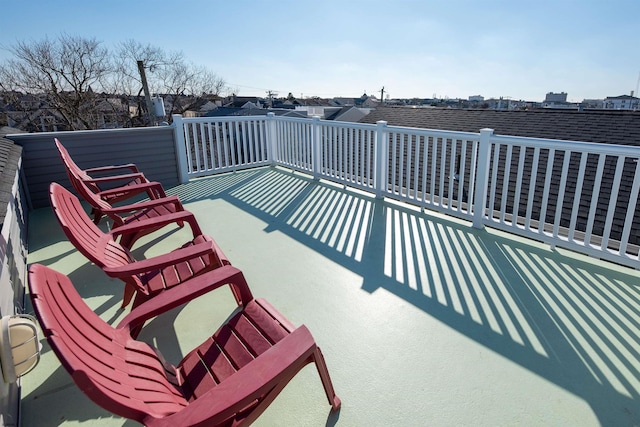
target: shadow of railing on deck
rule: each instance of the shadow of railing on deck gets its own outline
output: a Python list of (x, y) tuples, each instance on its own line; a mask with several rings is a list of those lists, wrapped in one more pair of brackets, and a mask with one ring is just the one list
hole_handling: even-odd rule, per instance
[(268, 231), (279, 230), (363, 277), (363, 289), (372, 292), (382, 288), (400, 297), (463, 334), (582, 398), (590, 405), (602, 425), (624, 425), (638, 423), (640, 402), (639, 329), (640, 288), (633, 270), (601, 267), (568, 254), (562, 255), (541, 244), (511, 238), (505, 234), (470, 228), (469, 224), (428, 214), (417, 210), (273, 168), (267, 168), (199, 180), (170, 190), (186, 203), (212, 198), (221, 198), (266, 222)]

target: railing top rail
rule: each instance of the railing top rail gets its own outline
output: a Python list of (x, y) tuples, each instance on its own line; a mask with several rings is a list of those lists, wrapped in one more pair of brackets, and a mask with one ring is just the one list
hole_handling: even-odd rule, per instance
[(237, 122), (263, 120), (267, 120), (267, 116), (214, 116), (210, 117), (196, 117), (182, 118), (183, 123), (200, 123), (223, 122)]
[(387, 126), (386, 128), (388, 132), (394, 132), (415, 135), (426, 135), (449, 139), (460, 139), (478, 141), (480, 138), (480, 134), (471, 132), (454, 131), (434, 129), (409, 127), (393, 126)]
[[(633, 146), (614, 144), (526, 137), (491, 134), (490, 143), (524, 146), (528, 147), (585, 152), (597, 154), (614, 155), (621, 155), (629, 157), (640, 157), (640, 146)], [(452, 131), (447, 130), (394, 126), (386, 126), (385, 130), (390, 133), (400, 133), (410, 135), (427, 136), (450, 139), (460, 139), (472, 141), (479, 141), (480, 133)], [(262, 121), (273, 119), (284, 122), (301, 123), (310, 123), (315, 120), (311, 118), (288, 117), (284, 116), (227, 116), (182, 118), (183, 123), (239, 122), (250, 121)], [(324, 127), (332, 127), (371, 130), (376, 129), (376, 125), (371, 124), (325, 120), (316, 120), (315, 122)]]
[(523, 137), (496, 135), (491, 135), (490, 142), (500, 144), (524, 146), (537, 148), (553, 149), (571, 151), (586, 152), (595, 154), (614, 155), (621, 155), (629, 157), (640, 157), (640, 146), (633, 146), (614, 144), (564, 140)]
[(320, 125), (327, 127), (329, 126), (333, 127), (346, 128), (358, 129), (367, 130), (375, 130), (377, 125), (371, 124), (359, 123), (351, 122), (347, 122), (328, 120), (319, 120)]
[[(362, 123), (352, 122), (348, 122), (329, 120), (320, 119), (316, 122), (321, 126), (328, 127), (350, 128), (352, 129), (375, 130), (377, 125)], [(311, 117), (303, 118), (298, 117), (276, 116), (275, 119), (279, 121), (289, 122), (296, 123), (310, 123), (316, 121), (315, 117)]]

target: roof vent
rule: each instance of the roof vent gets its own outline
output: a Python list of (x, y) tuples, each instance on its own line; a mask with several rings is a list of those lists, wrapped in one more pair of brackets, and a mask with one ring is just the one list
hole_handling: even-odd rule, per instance
[(0, 321), (0, 364), (5, 382), (9, 383), (14, 382), (21, 376), (29, 372), (36, 366), (39, 361), (41, 348), (38, 337), (36, 320), (31, 316), (23, 314), (19, 314), (11, 316), (4, 316)]

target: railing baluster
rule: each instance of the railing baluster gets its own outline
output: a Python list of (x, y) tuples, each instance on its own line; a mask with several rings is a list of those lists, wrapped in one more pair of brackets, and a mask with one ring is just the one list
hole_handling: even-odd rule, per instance
[(256, 154), (254, 149), (256, 141), (256, 131), (255, 133), (256, 125), (256, 121), (252, 119), (252, 120), (247, 123), (247, 137), (249, 149), (249, 159), (251, 164), (255, 163), (256, 159)]
[(436, 169), (437, 157), (438, 143), (439, 137), (433, 137), (432, 142), (433, 140), (432, 155), (431, 175), (430, 190), (430, 204), (435, 205), (435, 195), (436, 189), (435, 191), (436, 180), (437, 174), (436, 176), (437, 167)]
[(353, 183), (356, 182), (354, 165), (355, 167), (355, 161), (354, 140), (354, 129), (348, 129), (349, 137), (349, 156), (348, 154), (349, 162), (349, 169), (350, 177), (349, 181)]
[(457, 211), (462, 213), (463, 209), (464, 189), (467, 149), (468, 145), (468, 141), (466, 139), (460, 141), (461, 143), (460, 164), (457, 171), (458, 192)]
[(561, 179), (558, 196), (556, 207), (555, 217), (553, 229), (553, 238), (559, 238), (559, 233), (565, 193), (569, 167), (570, 163), (571, 151), (565, 150), (564, 153), (564, 158), (561, 175)]
[(595, 218), (601, 187), (602, 177), (605, 163), (606, 159), (606, 155), (600, 153), (596, 174), (595, 181), (592, 194), (591, 200), (591, 204), (589, 212), (584, 243), (586, 245), (591, 245), (591, 235), (592, 235)]
[(619, 156), (616, 163), (615, 176), (614, 174), (613, 186), (611, 190), (607, 213), (605, 221), (605, 225), (600, 248), (603, 252), (607, 250), (612, 228), (620, 186), (626, 157), (622, 156)]
[(454, 209), (454, 194), (455, 178), (455, 174), (457, 155), (457, 140), (452, 138), (451, 143), (451, 151), (449, 163), (448, 178), (448, 187), (447, 191), (448, 201), (448, 209)]
[(428, 153), (430, 144), (431, 136), (424, 136), (423, 139), (424, 144), (423, 145), (422, 178), (422, 201), (425, 205), (427, 201), (427, 180), (429, 168), (428, 167), (429, 156)]
[(224, 155), (224, 167), (230, 167), (232, 163), (231, 160), (231, 150), (228, 137), (228, 131), (229, 123), (221, 123), (222, 131), (222, 143)]
[(516, 183), (516, 188), (513, 206), (512, 215), (512, 223), (514, 227), (518, 226), (519, 209), (522, 187), (523, 176), (525, 156), (526, 152), (526, 148), (522, 146), (519, 146), (520, 155), (519, 156), (517, 172)]
[(407, 135), (407, 146), (405, 178), (406, 193), (407, 197), (411, 199), (415, 199), (415, 194), (412, 194), (412, 191), (415, 190), (415, 185), (411, 172), (414, 165), (414, 151), (417, 147), (414, 141), (414, 137), (411, 135)]
[(495, 144), (493, 148), (494, 152), (493, 158), (492, 171), (491, 184), (488, 211), (488, 218), (493, 221), (494, 219), (495, 202), (497, 189), (497, 180), (499, 165), (499, 156), (501, 148), (500, 144)]
[[(635, 160), (636, 164), (632, 187), (631, 191), (623, 228), (620, 247), (620, 255), (627, 255), (627, 249), (633, 223), (640, 190), (640, 159), (636, 158)], [(640, 259), (640, 253), (636, 256), (636, 260)]]
[(570, 241), (573, 241), (575, 237), (575, 232), (577, 220), (577, 217), (580, 211), (580, 204), (584, 181), (585, 170), (587, 165), (588, 153), (580, 153), (581, 160), (578, 177), (575, 190), (574, 197), (574, 201), (572, 210), (571, 214), (571, 220), (569, 228), (569, 235), (568, 237)]
[[(476, 176), (479, 176), (480, 163), (481, 159), (485, 157), (480, 155), (479, 151), (480, 149), (480, 141), (472, 141), (471, 148), (471, 159), (469, 175), (469, 186), (467, 200), (467, 214), (474, 216), (474, 228), (476, 220), (475, 217), (474, 206), (477, 206), (477, 210), (484, 214), (482, 205), (484, 204), (476, 199), (475, 194)], [(484, 169), (484, 174), (488, 173), (488, 166), (482, 166)], [(483, 186), (483, 191), (486, 191), (486, 182)], [(488, 160), (488, 155), (487, 153), (486, 160)], [(486, 193), (482, 193), (485, 194), (485, 200), (486, 198)], [(475, 204), (480, 202), (480, 205)]]
[(525, 230), (531, 231), (531, 226), (532, 212), (534, 204), (535, 190), (536, 188), (537, 174), (540, 156), (540, 148), (535, 146), (534, 150), (532, 166), (531, 175), (529, 181), (529, 190), (527, 200), (527, 207), (526, 211), (525, 224), (524, 226)]
[(215, 169), (216, 168), (215, 159), (215, 153), (213, 143), (213, 124), (209, 122), (206, 127), (207, 127), (208, 141), (209, 142), (208, 147), (208, 157), (211, 169)]
[(206, 139), (206, 133), (204, 123), (200, 123), (199, 135), (200, 135), (202, 141), (200, 145), (200, 146), (202, 153), (202, 170), (207, 170), (208, 168), (208, 157), (206, 151), (207, 146)]
[(200, 152), (199, 148), (200, 144), (198, 131), (198, 127), (196, 123), (192, 123), (192, 129), (191, 129), (193, 136), (194, 149), (195, 159), (195, 168), (196, 172), (201, 170), (200, 156)]
[(391, 174), (390, 178), (391, 188), (391, 193), (396, 195), (396, 171), (397, 149), (397, 134), (393, 132), (390, 136), (391, 164)]
[(445, 195), (445, 178), (447, 174), (446, 167), (446, 153), (448, 144), (448, 140), (446, 138), (442, 138), (441, 155), (440, 162), (441, 168), (440, 172), (439, 193), (439, 205), (442, 207), (447, 207), (444, 201)]
[(506, 210), (508, 195), (508, 190), (510, 182), (511, 163), (512, 159), (513, 147), (510, 143), (507, 147), (506, 159), (505, 160), (505, 171), (503, 176), (502, 187), (501, 199), (500, 220), (501, 224), (506, 222)]
[(403, 192), (403, 188), (405, 188), (405, 198), (408, 194), (408, 187), (406, 189), (405, 178), (406, 169), (405, 162), (405, 145), (409, 143), (405, 141), (406, 135), (400, 134), (399, 137), (399, 146), (400, 152), (398, 158), (398, 168), (397, 172), (398, 182), (398, 193), (402, 198)]
[(332, 175), (335, 179), (339, 180), (339, 156), (338, 149), (339, 151), (338, 142), (338, 128), (332, 125), (331, 132), (332, 133), (331, 138), (332, 164), (331, 167)]
[(420, 166), (419, 162), (421, 157), (420, 155), (424, 145), (419, 142), (424, 138), (416, 134), (415, 139), (415, 151), (413, 169), (414, 167), (413, 181), (412, 179), (413, 185), (413, 199), (417, 201), (419, 200), (419, 192)]
[(548, 155), (547, 164), (543, 189), (543, 196), (538, 228), (539, 226), (539, 233), (544, 235), (544, 228), (548, 206), (548, 202), (550, 193), (551, 182), (553, 174), (554, 165), (555, 159), (555, 149), (548, 149)]
[(192, 125), (191, 123), (185, 123), (185, 136), (187, 161), (188, 165), (188, 169), (190, 173), (195, 172), (193, 165), (192, 153), (191, 149), (192, 145), (191, 139), (192, 140), (190, 129), (191, 129)]

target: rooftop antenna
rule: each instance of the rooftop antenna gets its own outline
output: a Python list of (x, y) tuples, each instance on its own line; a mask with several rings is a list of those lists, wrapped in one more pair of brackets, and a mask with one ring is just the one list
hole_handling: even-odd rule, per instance
[(384, 92), (385, 90), (384, 85), (380, 91), (381, 93), (381, 102), (385, 101), (384, 100)]

